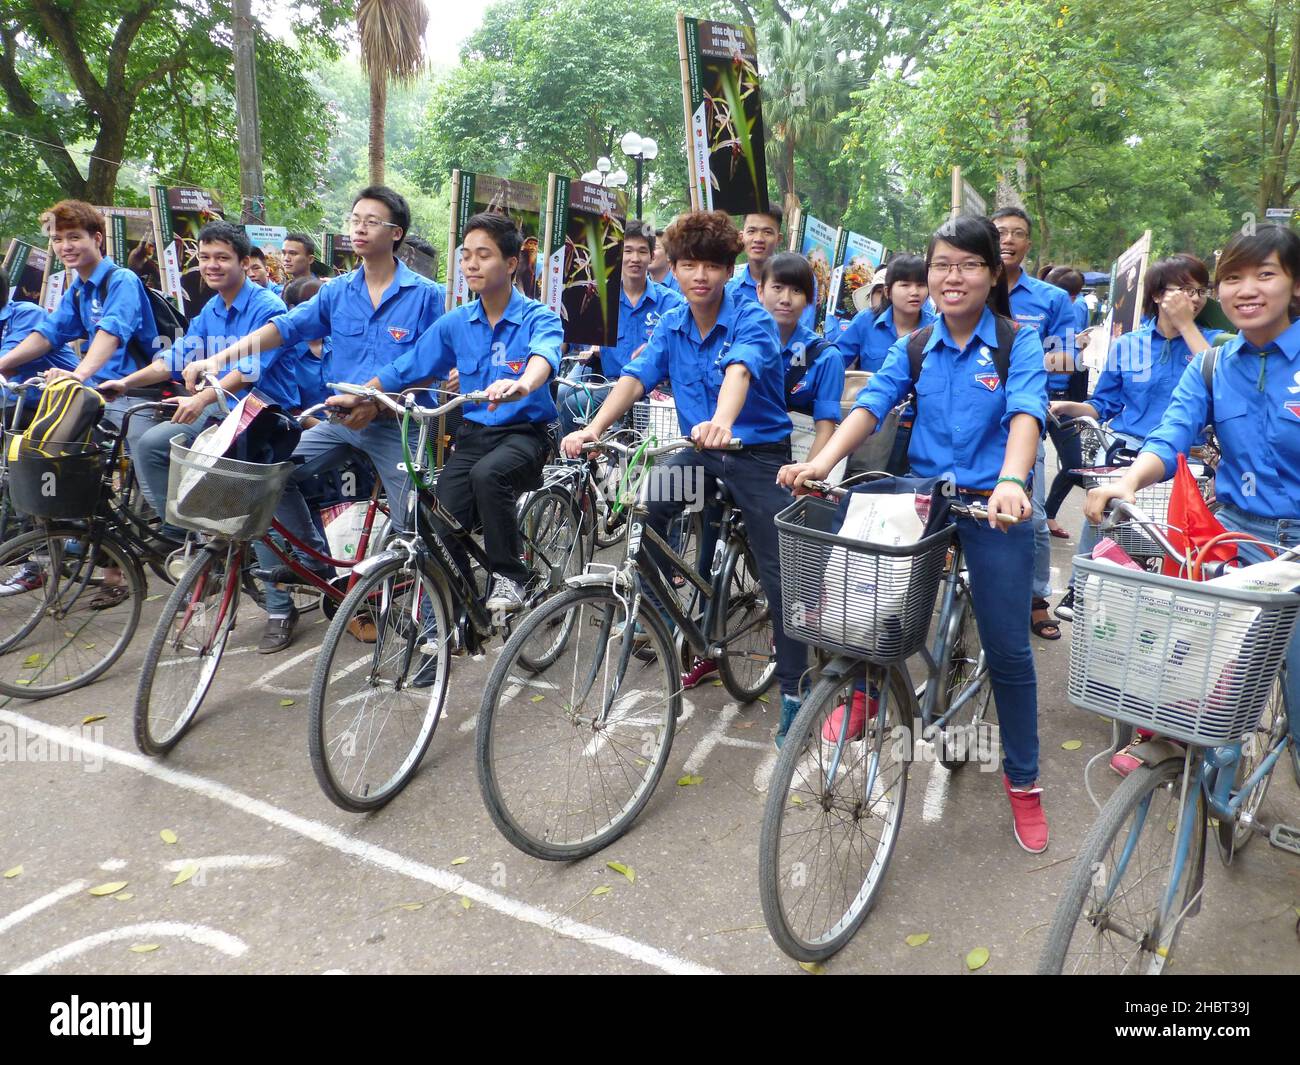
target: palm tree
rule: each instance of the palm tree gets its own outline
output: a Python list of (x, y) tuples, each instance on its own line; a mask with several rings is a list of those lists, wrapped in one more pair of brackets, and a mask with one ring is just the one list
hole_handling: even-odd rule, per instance
[(428, 23), (428, 13), (423, 0), (359, 0), (356, 17), (362, 65), (369, 78), (370, 113), (369, 124), (369, 168), (371, 184), (382, 184), (385, 176), (385, 141), (387, 92), (389, 83), (408, 84), (417, 78), (424, 65), (423, 37)]

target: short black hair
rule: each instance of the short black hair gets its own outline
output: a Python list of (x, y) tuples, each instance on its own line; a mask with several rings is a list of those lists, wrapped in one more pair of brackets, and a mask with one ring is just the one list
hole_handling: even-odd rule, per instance
[(647, 242), (650, 253), (654, 254), (656, 246), (656, 232), (652, 226), (639, 219), (629, 218), (625, 224), (624, 239), (633, 238), (643, 239)]
[(896, 254), (886, 263), (885, 282), (886, 293), (893, 284), (903, 281), (925, 284), (929, 281), (925, 260), (922, 256), (913, 254)]
[(1008, 217), (1017, 217), (1024, 221), (1028, 230), (1032, 235), (1032, 223), (1029, 216), (1023, 208), (1012, 206), (1008, 206), (996, 209), (990, 217), (990, 221), (995, 221), (998, 219)]
[(313, 238), (309, 234), (298, 232), (289, 232), (284, 239), (285, 242), (292, 241), (300, 243), (308, 255), (315, 257), (318, 253), (317, 246)]
[(281, 296), (287, 307), (291, 308), (305, 302), (316, 294), (324, 284), (324, 279), (310, 275), (293, 279), (284, 289)]
[(416, 235), (411, 235), (405, 239), (405, 243), (411, 248), (418, 252), (431, 258), (437, 258), (437, 252), (433, 245), (423, 237)]
[[(1266, 224), (1236, 235), (1227, 245), (1220, 256), (1216, 268), (1215, 283), (1220, 284), (1223, 277), (1247, 267), (1257, 267), (1265, 261), (1271, 253), (1275, 253), (1283, 270), (1293, 283), (1300, 279), (1300, 235), (1288, 227)], [(1289, 312), (1293, 319), (1300, 317), (1300, 296), (1291, 300)]]
[(1169, 288), (1189, 285), (1205, 288), (1210, 287), (1210, 272), (1205, 262), (1190, 253), (1178, 253), (1152, 263), (1144, 276), (1143, 315), (1155, 316), (1159, 309), (1157, 299)]
[(266, 261), (266, 256), (264, 250), (259, 246), (250, 244), (249, 256), (265, 263)]
[(198, 244), (223, 242), (229, 244), (236, 254), (237, 258), (243, 260), (251, 255), (251, 244), (247, 235), (243, 228), (222, 220), (207, 223), (198, 233)]
[(395, 249), (400, 245), (410, 229), (411, 223), (411, 215), (409, 205), (403, 196), (388, 186), (372, 185), (364, 188), (355, 195), (352, 202), (353, 209), (361, 199), (370, 199), (383, 203), (389, 210), (392, 223), (400, 227), (402, 235), (394, 244)]
[(1082, 273), (1073, 267), (1065, 266), (1057, 266), (1047, 275), (1046, 280), (1050, 283), (1065, 290), (1072, 298), (1076, 298), (1082, 291), (1085, 281)]
[(769, 217), (775, 221), (779, 232), (782, 228), (784, 217), (784, 213), (782, 207), (778, 204), (774, 202), (769, 202), (768, 208), (761, 210), (753, 210), (745, 213), (745, 217), (752, 215), (757, 215)]
[(762, 266), (760, 281), (763, 284), (776, 283), (799, 289), (804, 293), (810, 305), (815, 301), (815, 281), (811, 266), (803, 255), (792, 252), (781, 252), (767, 259)]
[(516, 258), (520, 255), (522, 246), (522, 235), (516, 222), (507, 215), (495, 212), (480, 212), (470, 217), (465, 225), (464, 237), (477, 230), (485, 232), (496, 245), (504, 259)]

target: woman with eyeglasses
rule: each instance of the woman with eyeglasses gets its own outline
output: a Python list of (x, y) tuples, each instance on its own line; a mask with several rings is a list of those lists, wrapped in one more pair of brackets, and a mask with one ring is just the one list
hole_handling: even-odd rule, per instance
[[(1044, 349), (1037, 331), (1011, 322), (1007, 283), (995, 227), (985, 218), (959, 217), (944, 224), (932, 237), (926, 256), (928, 287), (940, 315), (925, 331), (921, 369), (913, 382), (908, 335), (900, 336), (838, 430), (813, 461), (782, 467), (779, 482), (797, 491), (808, 480), (824, 480), (836, 463), (876, 430), (885, 415), (915, 388), (917, 412), (908, 452), (912, 475), (947, 479), (962, 502), (978, 502), (991, 512), (987, 524), (963, 517), (955, 522), (969, 570), (973, 608), (987, 659), (999, 718), (1005, 787), (1011, 805), (1015, 839), (1028, 853), (1041, 853), (1048, 846), (1048, 827), (1038, 786), (1037, 683), (1029, 632), (1034, 551), (1029, 480), (1047, 410)], [(849, 736), (860, 736), (874, 707), (871, 699), (854, 699), (852, 707), (841, 707), (826, 725), (837, 735), (847, 710)], [(1018, 523), (1001, 525), (997, 515), (1012, 515)]]
[[(1196, 355), (1209, 348), (1222, 331), (1198, 326), (1196, 319), (1204, 309), (1210, 295), (1210, 276), (1206, 264), (1191, 254), (1177, 254), (1149, 266), (1144, 284), (1143, 325), (1114, 342), (1093, 394), (1088, 402), (1054, 401), (1049, 406), (1056, 417), (1090, 417), (1106, 423), (1120, 439), (1107, 454), (1106, 463), (1110, 464), (1118, 448), (1137, 450), (1162, 419), (1183, 372)], [(1079, 539), (1077, 554), (1090, 555), (1100, 537), (1098, 526), (1086, 522)], [(1072, 575), (1070, 585), (1054, 613), (1065, 622), (1074, 620), (1074, 584)], [(1196, 443), (1203, 441), (1203, 433), (1197, 432)]]

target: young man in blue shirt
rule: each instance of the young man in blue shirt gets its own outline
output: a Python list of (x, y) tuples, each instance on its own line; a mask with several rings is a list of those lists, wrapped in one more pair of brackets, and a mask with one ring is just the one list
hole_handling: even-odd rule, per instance
[(671, 264), (668, 260), (663, 239), (665, 230), (661, 228), (655, 230), (656, 241), (652, 248), (652, 256), (649, 268), (649, 278), (671, 291), (681, 295), (681, 289), (672, 271)]
[[(205, 225), (198, 235), (198, 264), (202, 278), (214, 294), (190, 323), (186, 335), (153, 363), (120, 379), (104, 382), (99, 388), (107, 395), (116, 396), (138, 388), (179, 377), (188, 362), (200, 360), (285, 313), (285, 303), (276, 295), (247, 276), (251, 244), (242, 229), (222, 220)], [(133, 456), (144, 494), (158, 515), (165, 512), (171, 440), (178, 435), (191, 442), (211, 421), (224, 417), (225, 409), (214, 389), (206, 388), (180, 400), (170, 421), (152, 426), (133, 442)], [(299, 404), (295, 368), (282, 347), (246, 356), (221, 379), (223, 389), (233, 394), (251, 386), (258, 397), (289, 412)], [(165, 539), (184, 540), (184, 531), (164, 525), (161, 531)]]
[[(777, 473), (789, 457), (790, 420), (785, 405), (784, 372), (775, 322), (759, 303), (743, 298), (727, 285), (727, 276), (740, 246), (740, 237), (724, 212), (694, 212), (679, 217), (666, 232), (667, 251), (687, 302), (664, 315), (644, 351), (623, 369), (623, 374), (589, 426), (564, 438), (564, 452), (574, 458), (622, 416), (644, 393), (666, 377), (673, 383), (681, 432), (696, 442), (697, 450), (676, 452), (666, 465), (654, 467), (649, 524), (664, 537), (670, 522), (691, 500), (683, 498), (682, 485), (703, 485), (706, 476), (723, 479), (745, 518), (746, 536), (756, 561), (772, 619), (782, 699), (778, 746), (799, 708), (799, 682), (807, 663), (806, 646), (786, 635), (782, 621), (780, 569), (775, 515), (792, 501), (790, 493), (776, 484)], [(739, 452), (723, 451), (734, 438), (744, 443)]]
[(312, 268), (317, 251), (315, 241), (309, 235), (299, 232), (288, 233), (283, 242), (281, 259), (286, 275), (286, 284), (300, 278), (310, 278), (315, 276)]
[(250, 250), (246, 270), (247, 277), (257, 285), (266, 289), (278, 296), (282, 294), (283, 286), (272, 280), (266, 260), (265, 252), (259, 247), (250, 246)]
[[(396, 391), (422, 382), (427, 375), (413, 374), (411, 355), (417, 339), (443, 312), (435, 286), (397, 260), (394, 253), (410, 226), (410, 210), (403, 196), (384, 186), (370, 186), (356, 195), (346, 225), (362, 266), (326, 283), (315, 296), (205, 360), (188, 364), (183, 375), (192, 390), (204, 372), (224, 372), (246, 356), (329, 336), (334, 380)], [(353, 396), (332, 396), (327, 402), (338, 410), (340, 421), (319, 423), (304, 433), (293, 456), (303, 462), (288, 484), (275, 516), (290, 532), (320, 554), (328, 555), (327, 544), (313, 522), (299, 484), (317, 473), (342, 466), (352, 454), (360, 453), (372, 459), (385, 485), (394, 530), (407, 531), (409, 476), (398, 468), (405, 458), (399, 423), (380, 414), (379, 404)], [(267, 625), (258, 652), (275, 653), (289, 647), (298, 615), (287, 592), (274, 586), (295, 580), (268, 549), (259, 545), (259, 557), (271, 580), (266, 589)], [(333, 571), (319, 563), (307, 563), (331, 575)]]
[[(521, 557), (522, 542), (515, 510), (519, 494), (537, 482), (551, 443), (549, 428), (558, 414), (547, 382), (558, 372), (563, 333), (561, 319), (542, 303), (525, 297), (513, 284), (523, 241), (514, 220), (497, 213), (472, 215), (466, 225), (460, 264), (469, 289), (479, 298), (448, 313), (417, 344), (413, 358), (418, 377), (443, 379), (456, 369), (461, 393), (486, 390), (492, 401), (466, 405), (453, 451), (440, 473), (436, 489), (437, 497), (467, 531), (480, 523), (493, 578), (485, 605), (489, 611), (514, 611), (524, 606), (524, 586), (530, 574)], [(469, 572), (469, 558), (462, 545), (451, 543), (461, 565)]]
[[(747, 262), (736, 267), (728, 288), (734, 295), (752, 302), (759, 302), (757, 289), (766, 261), (780, 250), (783, 212), (779, 205), (771, 203), (766, 211), (751, 213), (745, 217), (741, 237)], [(817, 292), (814, 288), (814, 298), (801, 316), (800, 324), (811, 330), (815, 324)]]
[[(1049, 393), (1059, 392), (1063, 399), (1073, 367), (1072, 351), (1075, 316), (1068, 294), (1062, 289), (1034, 277), (1023, 270), (1022, 265), (1029, 249), (1032, 229), (1028, 214), (1019, 207), (1003, 207), (990, 216), (999, 233), (1001, 254), (1009, 289), (1011, 312), (1018, 323), (1035, 328), (1044, 347)], [(1045, 504), (1047, 490), (1044, 445), (1040, 442), (1033, 477), (1035, 560), (1031, 627), (1035, 635), (1047, 640), (1060, 639), (1060, 629), (1049, 613), (1051, 551)]]

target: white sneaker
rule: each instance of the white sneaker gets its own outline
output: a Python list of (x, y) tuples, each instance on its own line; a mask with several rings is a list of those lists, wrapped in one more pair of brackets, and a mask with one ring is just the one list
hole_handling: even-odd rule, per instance
[(521, 609), (524, 605), (524, 589), (519, 583), (507, 577), (499, 575), (494, 575), (491, 589), (484, 605), (489, 612), (512, 612)]

